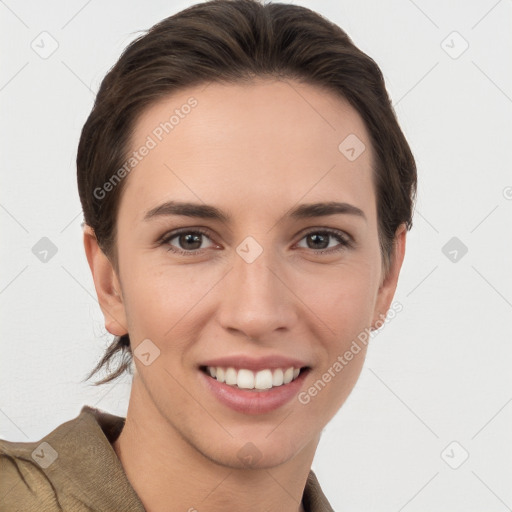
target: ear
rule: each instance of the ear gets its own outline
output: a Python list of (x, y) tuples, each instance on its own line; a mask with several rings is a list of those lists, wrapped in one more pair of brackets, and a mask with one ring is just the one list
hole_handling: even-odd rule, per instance
[(394, 240), (393, 249), (390, 259), (388, 271), (384, 277), (378, 291), (377, 298), (372, 324), (373, 327), (379, 319), (381, 324), (390, 307), (396, 288), (400, 271), (405, 254), (406, 238), (407, 229), (405, 224), (401, 224), (396, 231)]
[(112, 334), (118, 336), (127, 334), (125, 309), (123, 301), (119, 279), (110, 261), (100, 248), (93, 230), (90, 226), (84, 224), (84, 246), (87, 258), (92, 275), (99, 303), (105, 319), (105, 327)]

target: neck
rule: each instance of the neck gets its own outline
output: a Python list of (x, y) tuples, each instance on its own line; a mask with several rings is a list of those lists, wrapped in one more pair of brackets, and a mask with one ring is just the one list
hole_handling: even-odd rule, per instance
[(228, 467), (208, 458), (182, 437), (170, 423), (162, 416), (154, 405), (147, 407), (151, 402), (134, 379), (125, 425), (118, 439), (113, 443), (113, 447), (131, 484), (144, 506), (146, 512), (200, 512), (204, 510), (211, 512), (230, 510), (236, 505), (236, 509), (254, 512), (277, 510), (284, 512), (303, 512), (302, 496), (313, 458), (319, 439), (307, 446), (293, 458), (277, 466), (254, 469)]

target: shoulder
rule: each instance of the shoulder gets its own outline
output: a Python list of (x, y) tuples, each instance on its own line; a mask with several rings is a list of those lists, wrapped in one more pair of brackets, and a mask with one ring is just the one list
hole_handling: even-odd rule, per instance
[[(51, 511), (62, 511), (51, 482), (40, 465), (34, 459), (37, 453), (38, 443), (22, 443), (5, 441), (0, 439), (0, 509), (7, 511), (28, 511), (32, 510)], [(42, 461), (46, 455), (43, 449)]]
[(0, 439), (0, 511), (5, 512), (52, 512), (56, 511), (81, 512), (96, 510), (126, 510), (144, 512), (144, 508), (126, 476), (111, 443), (118, 436), (124, 425), (124, 418), (84, 405), (78, 416), (60, 425), (40, 440), (33, 442), (13, 442)]
[[(93, 476), (105, 461), (109, 461), (110, 445), (97, 419), (104, 416), (112, 421), (106, 421), (105, 430), (116, 423), (110, 418), (116, 418), (85, 405), (78, 416), (57, 426), (54, 430), (38, 441), (30, 442), (17, 442), (0, 439), (0, 510), (8, 512), (15, 511), (40, 511), (45, 512), (90, 510), (89, 503), (95, 500), (94, 492), (98, 485)], [(83, 492), (83, 487), (88, 487), (87, 492)], [(90, 480), (89, 485), (83, 479)], [(102, 474), (99, 478), (106, 476)]]
[(305, 511), (310, 512), (334, 512), (334, 511), (322, 490), (315, 474), (312, 469), (310, 471), (307, 480), (303, 497), (303, 503)]

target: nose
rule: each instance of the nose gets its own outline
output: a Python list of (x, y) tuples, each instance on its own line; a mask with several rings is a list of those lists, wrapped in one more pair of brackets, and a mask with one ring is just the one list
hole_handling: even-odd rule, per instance
[(297, 300), (289, 286), (286, 269), (283, 262), (279, 262), (277, 258), (270, 249), (266, 249), (253, 261), (245, 259), (238, 254), (234, 255), (234, 265), (222, 283), (221, 302), (218, 312), (218, 319), (223, 328), (231, 333), (245, 336), (257, 341), (263, 341), (274, 335), (276, 331), (286, 331), (291, 329), (298, 319)]

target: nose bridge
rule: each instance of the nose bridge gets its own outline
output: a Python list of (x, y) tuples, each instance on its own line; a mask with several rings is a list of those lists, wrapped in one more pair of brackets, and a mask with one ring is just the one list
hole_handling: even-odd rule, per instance
[(257, 338), (277, 329), (289, 327), (294, 320), (293, 304), (290, 298), (290, 294), (279, 275), (281, 266), (276, 256), (270, 247), (263, 248), (254, 238), (249, 237), (237, 247), (232, 270), (229, 275), (224, 294), (221, 321), (225, 328), (238, 330), (252, 338)]
[[(276, 296), (271, 292), (278, 293), (277, 290), (273, 290), (275, 287), (276, 274), (275, 265), (275, 259), (271, 253), (271, 248), (263, 251), (253, 259), (247, 260), (239, 254), (235, 261), (233, 272), (233, 280), (236, 281), (236, 286), (241, 288), (237, 293), (243, 293), (249, 299), (254, 299), (258, 301), (266, 300)], [(254, 251), (251, 247), (250, 252)]]

